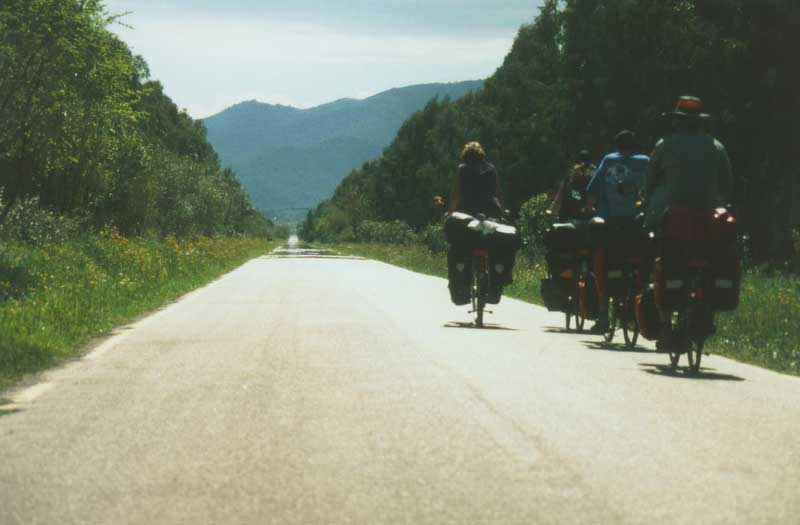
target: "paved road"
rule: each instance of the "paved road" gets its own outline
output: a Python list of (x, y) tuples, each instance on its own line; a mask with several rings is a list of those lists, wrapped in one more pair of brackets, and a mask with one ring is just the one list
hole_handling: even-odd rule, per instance
[(701, 379), (664, 374), (665, 356), (647, 351), (610, 351), (597, 345), (597, 337), (561, 333), (562, 318), (526, 304), (505, 300), (490, 318), (496, 329), (476, 330), (458, 325), (469, 320), (464, 308), (450, 307), (444, 282), (366, 260), (290, 258), (260, 258), (105, 342), (83, 359), (45, 375), (41, 384), (13, 394), (15, 412), (0, 418), (0, 524), (89, 523), (798, 523), (800, 516), (800, 380), (710, 356)]

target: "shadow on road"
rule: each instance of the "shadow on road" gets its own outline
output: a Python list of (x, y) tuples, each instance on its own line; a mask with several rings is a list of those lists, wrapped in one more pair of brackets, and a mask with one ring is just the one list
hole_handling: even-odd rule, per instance
[(4, 398), (0, 398), (0, 417), (11, 414), (16, 413), (22, 410), (13, 406), (12, 400)]
[(701, 380), (724, 381), (733, 381), (740, 382), (746, 379), (738, 376), (713, 372), (709, 368), (701, 367), (699, 372), (694, 374), (681, 367), (675, 370), (668, 365), (662, 364), (638, 363), (642, 370), (648, 374), (682, 379)]
[(443, 325), (443, 327), (448, 328), (476, 329), (479, 330), (494, 330), (515, 331), (519, 331), (518, 329), (507, 327), (501, 325), (486, 323), (484, 323), (483, 327), (477, 327), (474, 323), (470, 322), (450, 322)]
[(566, 328), (562, 327), (555, 327), (549, 326), (551, 327), (543, 327), (543, 331), (547, 333), (569, 334), (578, 335), (582, 334), (587, 336), (587, 330), (579, 331), (572, 329), (567, 330)]
[(8, 409), (0, 407), (0, 417), (6, 416), (9, 415), (16, 413), (21, 412), (21, 409), (16, 408), (12, 408)]
[(607, 343), (601, 340), (602, 341), (581, 341), (587, 348), (595, 350), (601, 350), (617, 352), (636, 353), (652, 353), (652, 351), (638, 346), (631, 348), (622, 343)]

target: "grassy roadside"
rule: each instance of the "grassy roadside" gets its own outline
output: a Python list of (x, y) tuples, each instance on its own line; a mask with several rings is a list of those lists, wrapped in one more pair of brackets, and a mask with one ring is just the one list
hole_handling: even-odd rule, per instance
[(25, 375), (54, 365), (74, 355), (91, 339), (107, 333), (113, 328), (209, 282), (220, 275), (275, 247), (279, 243), (247, 238), (198, 238), (190, 240), (167, 239), (162, 241), (124, 238), (113, 232), (105, 232), (61, 243), (35, 248), (28, 245), (9, 243), (0, 245), (0, 392)]
[[(718, 334), (708, 341), (708, 351), (784, 373), (800, 375), (800, 277), (759, 270), (749, 270), (744, 277), (740, 307), (734, 312), (718, 314)], [(445, 278), (447, 273), (445, 256), (431, 253), (426, 247), (407, 245), (350, 244), (339, 244), (328, 247), (340, 252), (382, 261), (418, 272)], [(542, 265), (520, 256), (515, 269), (515, 283), (506, 290), (506, 295), (529, 302), (540, 304), (539, 283), (546, 273)]]

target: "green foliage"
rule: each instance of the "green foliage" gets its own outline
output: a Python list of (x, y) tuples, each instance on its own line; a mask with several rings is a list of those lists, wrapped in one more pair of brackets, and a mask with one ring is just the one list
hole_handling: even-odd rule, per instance
[(524, 248), (524, 252), (530, 257), (540, 256), (545, 250), (543, 241), (545, 232), (552, 223), (552, 217), (546, 214), (551, 202), (548, 194), (540, 194), (533, 197), (524, 203), (520, 209), (518, 221), (518, 230), (525, 244)]
[(276, 245), (249, 238), (209, 238), (177, 239), (171, 236), (163, 240), (125, 238), (113, 230), (104, 230), (100, 235), (90, 234), (79, 239), (36, 246), (5, 241), (0, 246), (0, 390), (23, 375), (60, 362), (74, 354), (75, 350), (90, 339), (105, 334), (115, 326), (142, 314), (207, 282), (253, 257), (267, 252)]
[(742, 223), (751, 233), (756, 259), (790, 257), (791, 229), (800, 226), (796, 203), (800, 197), (800, 176), (795, 147), (800, 143), (800, 107), (796, 93), (800, 71), (790, 50), (800, 48), (800, 3), (782, 0), (756, 1), (644, 0), (546, 0), (533, 24), (523, 26), (503, 64), (481, 89), (454, 102), (445, 100), (431, 102), (409, 119), (381, 158), (352, 173), (342, 184), (352, 184), (370, 205), (362, 218), (351, 217), (337, 194), (314, 212), (324, 214), (327, 206), (337, 206), (345, 215), (341, 221), (356, 224), (361, 220), (401, 220), (418, 229), (431, 222), (430, 198), (449, 193), (461, 145), (470, 140), (480, 140), (497, 169), (506, 207), (516, 214), (530, 197), (552, 189), (578, 151), (585, 148), (593, 152), (595, 163), (612, 148), (612, 138), (621, 128), (635, 129), (644, 152), (649, 152), (660, 137), (669, 132), (670, 122), (660, 115), (673, 107), (679, 95), (690, 93), (702, 96), (711, 115), (710, 131), (724, 143), (732, 158), (736, 180), (734, 200)]
[(438, 222), (429, 225), (422, 229), (418, 236), (419, 242), (434, 254), (443, 254), (447, 252), (448, 247), (443, 224)]
[(710, 342), (711, 351), (717, 352), (742, 360), (784, 372), (800, 375), (800, 280), (797, 276), (778, 271), (765, 271), (758, 269), (752, 269), (745, 274), (742, 285), (740, 307), (734, 312), (719, 314), (717, 321), (717, 335)]
[(406, 224), (401, 221), (380, 222), (376, 221), (363, 221), (355, 228), (354, 235), (355, 242), (370, 243), (407, 245), (417, 242), (417, 236), (413, 230)]
[[(117, 19), (107, 14), (102, 0), (8, 0), (0, 4), (0, 123), (0, 184), (4, 198), (0, 212), (0, 224), (12, 213), (27, 213), (31, 206), (15, 207), (19, 200), (38, 199), (38, 206), (53, 213), (86, 217), (86, 224), (98, 228), (112, 224), (125, 234), (225, 235), (246, 232), (267, 235), (270, 225), (257, 214), (232, 171), (220, 169), (218, 157), (206, 139), (203, 123), (195, 122), (169, 99), (158, 82), (148, 80), (147, 64), (106, 28)], [(18, 239), (29, 235), (19, 230)]]
[(16, 205), (12, 208), (5, 221), (0, 227), (0, 237), (5, 241), (18, 241), (33, 246), (42, 246), (48, 244), (63, 242), (78, 235), (81, 225), (78, 220), (68, 218), (45, 209), (40, 206), (38, 197), (32, 197), (16, 201)]

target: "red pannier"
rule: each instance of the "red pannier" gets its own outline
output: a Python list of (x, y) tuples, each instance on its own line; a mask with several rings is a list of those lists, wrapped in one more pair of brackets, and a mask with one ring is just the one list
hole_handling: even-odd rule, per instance
[[(603, 250), (596, 252), (595, 269), (597, 273), (599, 268), (605, 268), (605, 274), (606, 278), (605, 285), (607, 295), (611, 297), (621, 297), (627, 293), (630, 285), (625, 270), (631, 268), (638, 270), (642, 261), (647, 255), (649, 239), (647, 233), (641, 225), (632, 221), (608, 225), (603, 235)], [(598, 260), (598, 252), (602, 259)]]
[(689, 284), (686, 279), (690, 269), (705, 269), (708, 280), (704, 285), (709, 305), (715, 310), (722, 311), (734, 310), (738, 306), (741, 277), (741, 266), (736, 239), (737, 231), (735, 218), (723, 209), (713, 210), (692, 210), (684, 208), (673, 208), (665, 216), (662, 224), (660, 245), (655, 262), (655, 300), (660, 309), (669, 310), (682, 306), (688, 294), (686, 288)]

